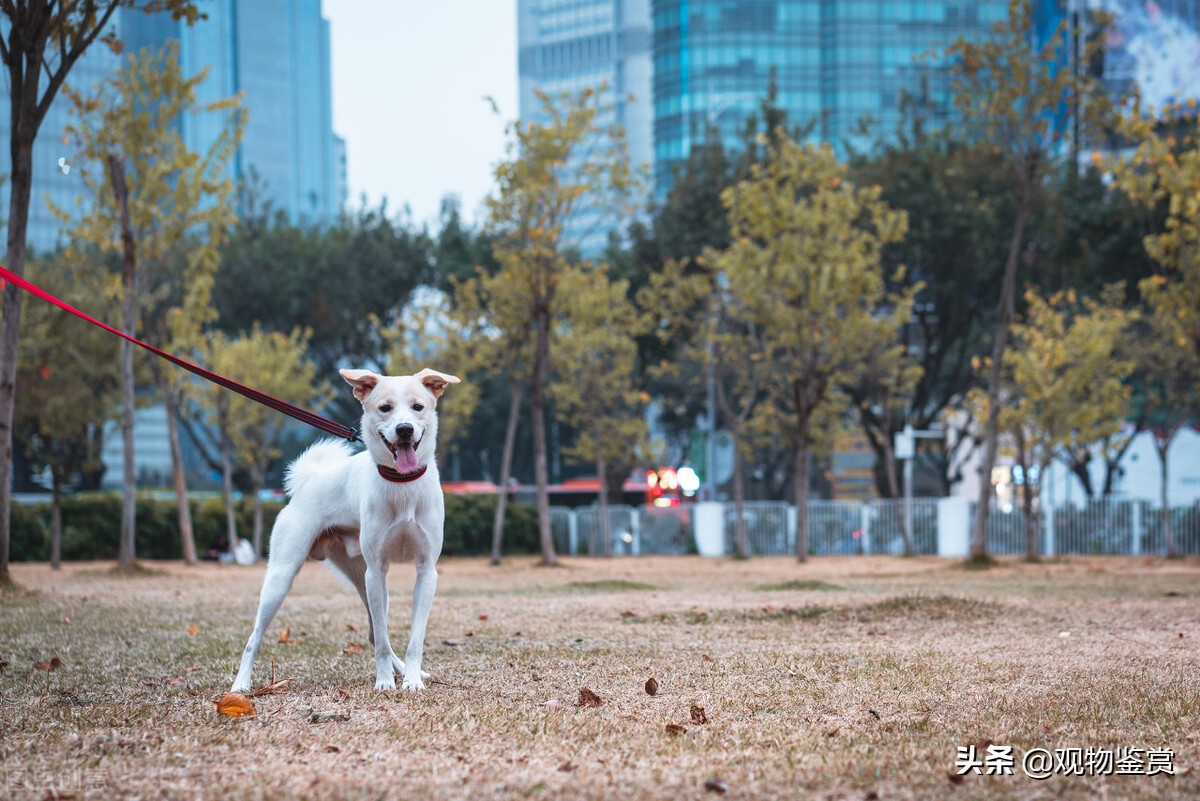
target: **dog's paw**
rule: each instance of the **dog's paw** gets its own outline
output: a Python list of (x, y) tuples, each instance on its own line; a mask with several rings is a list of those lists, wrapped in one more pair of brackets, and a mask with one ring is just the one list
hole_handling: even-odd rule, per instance
[(245, 694), (250, 692), (251, 688), (250, 684), (240, 685), (235, 683), (230, 689), (230, 692), (233, 693)]
[(386, 679), (377, 679), (375, 686), (375, 690), (379, 692), (394, 692), (396, 689), (395, 678), (389, 677)]
[[(402, 684), (402, 689), (406, 691), (415, 691), (424, 690), (425, 688), (424, 682), (419, 678), (412, 678), (414, 679), (405, 678)], [(428, 676), (422, 672), (422, 673), (423, 678)]]

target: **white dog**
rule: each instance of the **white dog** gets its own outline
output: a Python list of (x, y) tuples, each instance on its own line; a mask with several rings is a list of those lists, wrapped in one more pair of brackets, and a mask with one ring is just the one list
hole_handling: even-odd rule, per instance
[[(345, 442), (327, 440), (316, 443), (290, 464), (284, 483), (291, 500), (279, 515), (272, 529), (269, 558), (255, 623), (231, 691), (248, 692), (255, 659), (265, 632), (306, 559), (326, 560), (350, 580), (368, 609), (370, 640), (374, 646), (377, 691), (395, 690), (395, 674), (402, 674), (404, 690), (423, 690), (423, 642), (437, 582), (436, 565), (443, 543), (444, 501), (435, 459), (437, 424), (436, 403), (448, 384), (459, 383), (459, 378), (425, 369), (415, 375), (387, 377), (363, 370), (340, 370), (363, 407), (361, 435), (367, 450), (354, 454)], [(387, 629), (388, 599), (386, 575), (390, 562), (413, 560), (416, 566), (411, 634), (404, 662), (392, 650)]]

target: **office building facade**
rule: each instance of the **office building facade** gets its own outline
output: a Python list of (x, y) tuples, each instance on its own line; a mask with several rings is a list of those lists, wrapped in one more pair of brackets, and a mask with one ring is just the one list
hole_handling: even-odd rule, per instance
[[(607, 86), (601, 100), (602, 111), (594, 122), (603, 130), (615, 123), (625, 129), (630, 163), (647, 170), (645, 191), (649, 192), (649, 169), (653, 159), (650, 0), (518, 0), (518, 43), (519, 117), (526, 121), (546, 121), (538, 91), (554, 96)], [(606, 219), (593, 208), (584, 207), (571, 219), (564, 237), (586, 254), (594, 254), (603, 248), (610, 232), (628, 221)]]
[[(120, 56), (99, 42), (89, 50), (71, 72), (67, 83), (79, 91), (111, 78), (125, 58), (144, 49), (157, 50), (172, 40), (178, 42), (180, 64), (186, 76), (209, 71), (196, 96), (201, 105), (242, 93), (249, 114), (242, 142), (232, 166), (235, 180), (245, 186), (255, 205), (283, 211), (294, 223), (307, 224), (327, 222), (341, 213), (345, 200), (345, 145), (333, 133), (329, 24), (321, 15), (320, 0), (211, 0), (200, 5), (207, 18), (190, 27), (166, 14), (122, 8), (114, 18), (114, 31), (125, 47)], [(72, 144), (64, 135), (70, 120), (70, 103), (61, 95), (48, 113), (35, 148), (35, 170), (28, 243), (37, 252), (50, 252), (59, 242), (64, 226), (49, 213), (47, 197), (62, 209), (77, 208), (74, 200), (84, 192)], [(220, 134), (228, 113), (203, 112), (186, 115), (178, 122), (186, 145), (194, 151), (205, 152)], [(7, 140), (9, 124), (8, 104), (0, 104), (0, 134)], [(0, 183), (0, 203), (7, 207), (8, 187)]]
[(777, 105), (786, 111), (790, 125), (801, 125), (811, 139), (828, 142), (841, 149), (848, 145), (862, 147), (897, 130), (906, 96), (933, 126), (953, 118), (949, 73), (937, 53), (959, 37), (980, 38), (1007, 15), (1007, 0), (957, 0), (902, 2), (883, 0), (653, 0), (655, 184), (660, 197), (670, 188), (672, 170), (712, 128), (726, 146), (739, 147), (749, 116), (761, 117), (761, 104), (773, 79), (777, 90)]

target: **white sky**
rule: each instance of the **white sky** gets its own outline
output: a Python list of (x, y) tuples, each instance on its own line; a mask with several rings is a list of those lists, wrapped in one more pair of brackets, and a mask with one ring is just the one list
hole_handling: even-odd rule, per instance
[[(517, 116), (516, 0), (322, 0), (323, 13), (330, 23), (334, 130), (347, 141), (350, 209), (358, 208), (363, 193), (372, 207), (385, 197), (392, 215), (408, 205), (415, 221), (434, 228), (442, 195), (458, 194), (465, 218), (472, 221), (482, 218), (481, 203), (491, 189), (491, 171), (504, 154), (504, 125)], [(484, 96), (494, 97), (500, 111), (498, 117)]]

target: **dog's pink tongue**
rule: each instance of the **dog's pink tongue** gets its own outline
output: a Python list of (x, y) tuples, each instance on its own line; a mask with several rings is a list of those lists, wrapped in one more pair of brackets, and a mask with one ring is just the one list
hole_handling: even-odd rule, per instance
[(419, 469), (419, 464), (412, 443), (403, 443), (398, 445), (395, 456), (396, 468), (399, 473), (409, 473)]

